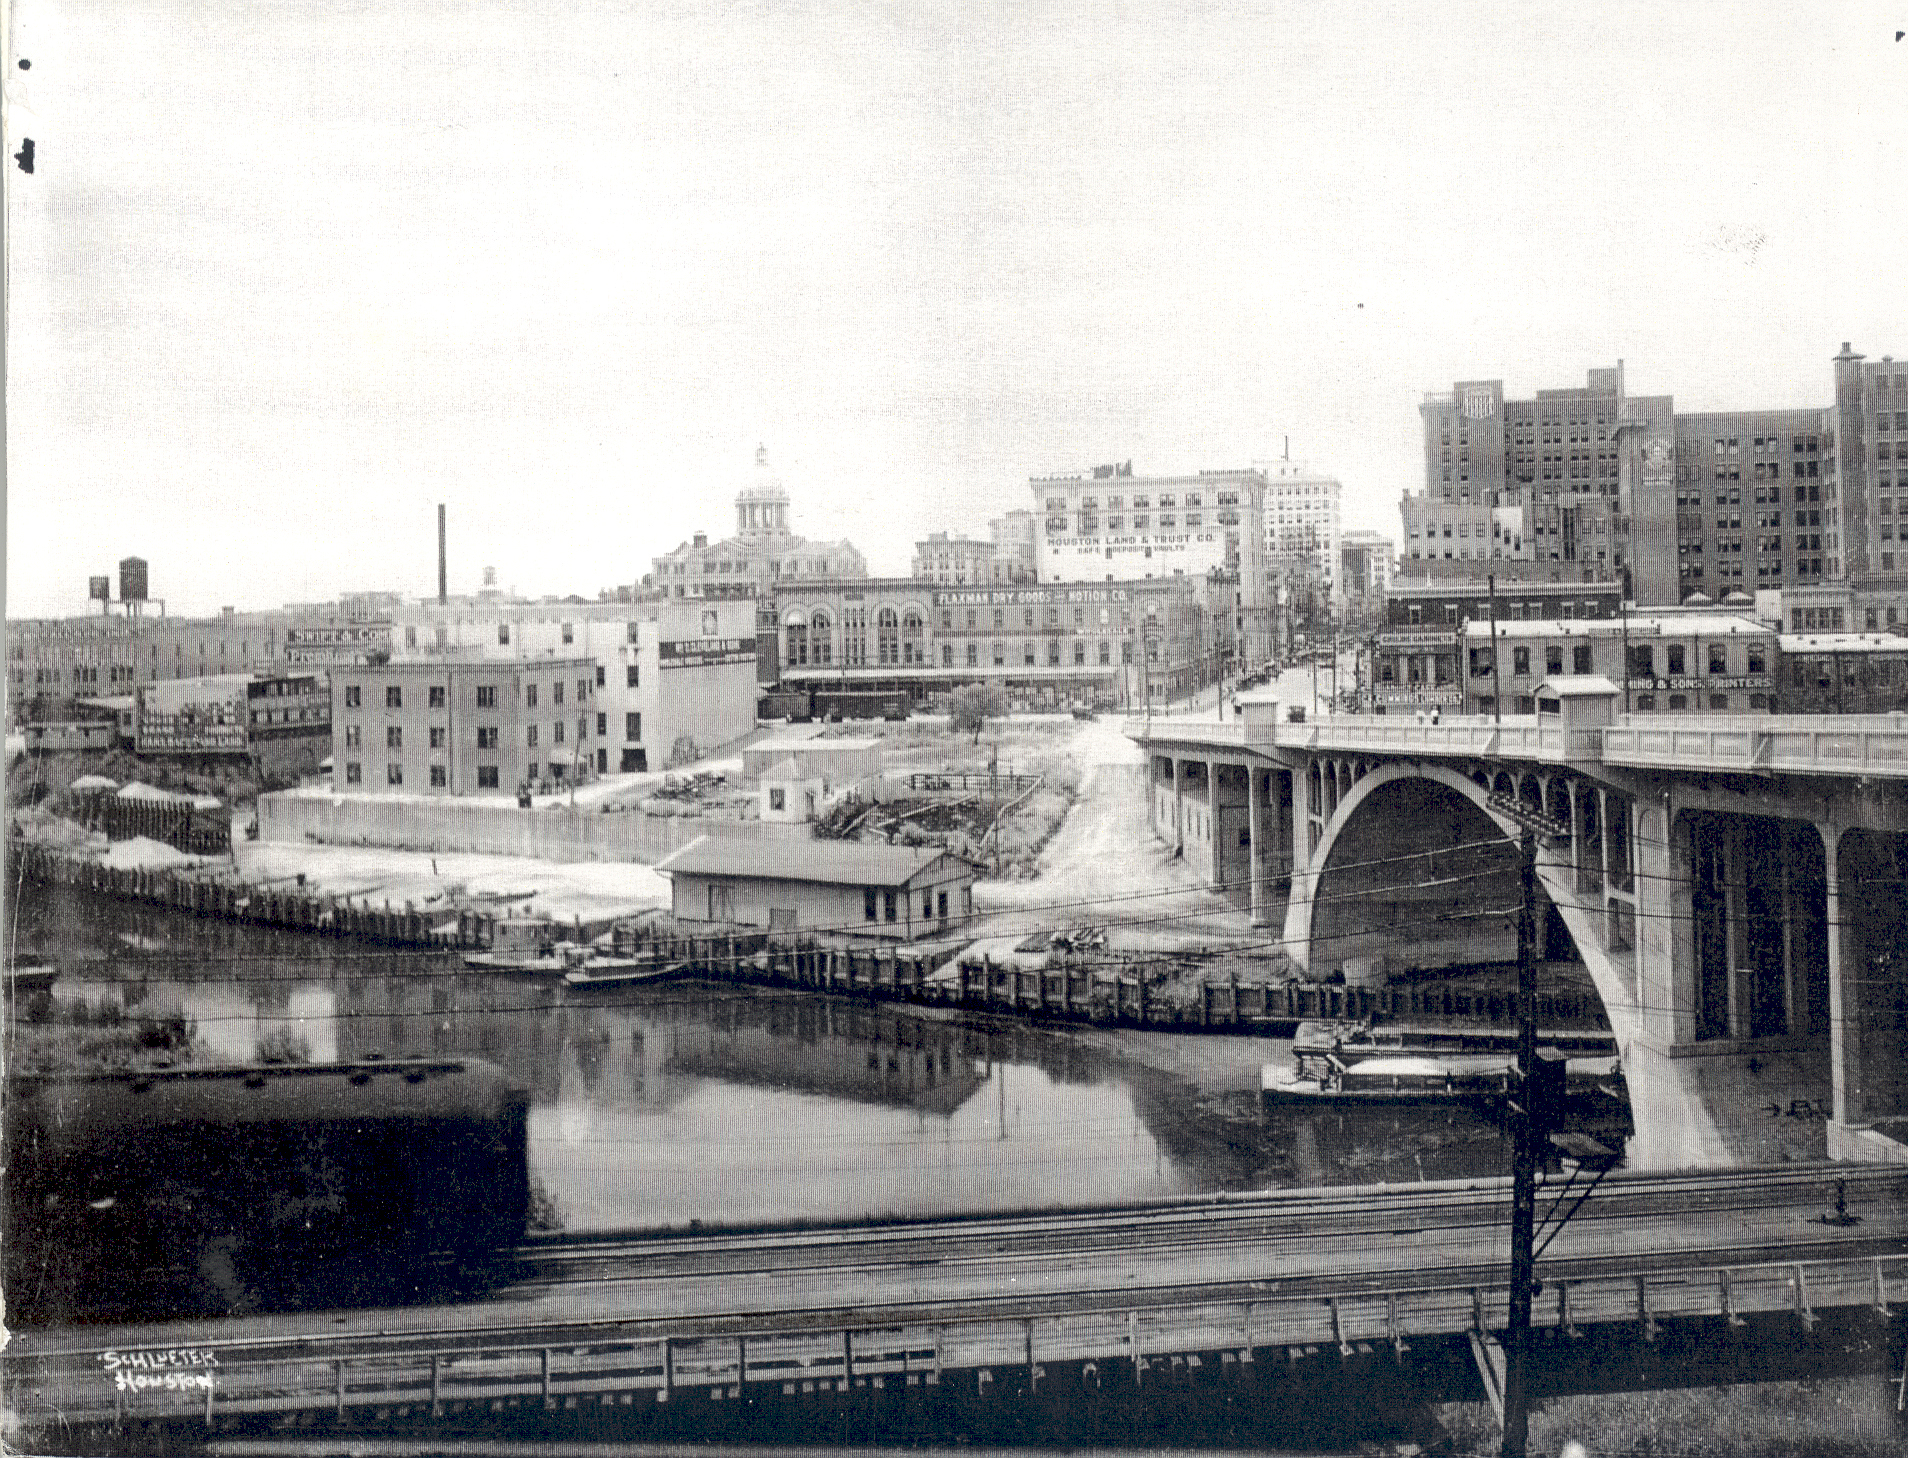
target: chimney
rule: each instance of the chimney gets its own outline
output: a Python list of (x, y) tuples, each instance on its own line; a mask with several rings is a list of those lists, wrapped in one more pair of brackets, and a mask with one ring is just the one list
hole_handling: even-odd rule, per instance
[(437, 508), (438, 546), (438, 601), (441, 606), (447, 603), (446, 519), (446, 506), (441, 502)]
[(699, 532), (694, 534), (693, 539), (693, 546), (696, 548), (704, 548), (708, 545), (706, 533)]

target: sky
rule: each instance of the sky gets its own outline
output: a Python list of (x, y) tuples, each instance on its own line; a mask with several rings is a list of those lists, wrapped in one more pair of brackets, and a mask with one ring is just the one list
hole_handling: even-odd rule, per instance
[(1908, 4), (1893, 3), (1216, 3), (636, 0), (14, 0), (6, 72), (8, 158), (33, 138), (34, 171), (8, 173), (7, 611), (16, 618), (83, 611), (86, 578), (137, 554), (173, 614), (265, 607), (365, 590), (435, 593), (437, 503), (448, 506), (451, 591), (474, 591), (486, 566), (524, 595), (583, 593), (634, 581), (694, 531), (730, 532), (733, 496), (765, 445), (805, 537), (855, 541), (877, 574), (906, 574), (913, 541), (1033, 503), (1027, 478), (1131, 459), (1139, 476), (1237, 467), (1287, 451), (1343, 481), (1345, 526), (1399, 534), (1398, 498), (1423, 483), (1418, 401), (1458, 379), (1503, 378), (1511, 395), (1582, 384), (1585, 370), (1625, 361), (1627, 388), (1694, 410), (1827, 405), (1838, 348), (1908, 356)]

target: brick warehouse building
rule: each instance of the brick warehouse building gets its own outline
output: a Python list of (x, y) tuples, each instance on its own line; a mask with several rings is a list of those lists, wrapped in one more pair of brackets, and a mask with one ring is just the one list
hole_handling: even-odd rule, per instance
[(438, 794), (512, 793), (522, 781), (571, 779), (595, 748), (593, 700), (597, 664), (592, 658), (572, 657), (537, 660), (407, 662), (339, 667), (332, 671), (333, 789), (339, 793)]

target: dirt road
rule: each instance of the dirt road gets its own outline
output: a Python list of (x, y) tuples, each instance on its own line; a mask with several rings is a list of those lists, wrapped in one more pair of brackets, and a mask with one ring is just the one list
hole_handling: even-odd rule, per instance
[(1068, 747), (1081, 772), (1080, 794), (1066, 819), (1037, 860), (1038, 874), (1030, 881), (978, 883), (974, 892), (979, 919), (973, 930), (978, 937), (1020, 937), (1041, 929), (1105, 925), (1111, 946), (1155, 950), (1264, 940), (1266, 933), (1250, 929), (1247, 916), (1204, 887), (1204, 876), (1155, 838), (1147, 823), (1144, 755), (1121, 731), (1122, 720), (1109, 718), (1080, 723)]

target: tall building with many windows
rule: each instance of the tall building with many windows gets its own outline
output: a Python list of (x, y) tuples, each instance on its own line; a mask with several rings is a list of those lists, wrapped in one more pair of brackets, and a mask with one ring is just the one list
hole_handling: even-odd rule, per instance
[(1265, 557), (1267, 478), (1260, 469), (1213, 470), (1172, 477), (1136, 477), (1130, 463), (1096, 466), (1090, 475), (1037, 476), (1028, 482), (1035, 506), (1039, 582), (1133, 582), (1156, 578), (1223, 575), (1232, 579), (1233, 609), (1232, 636), (1244, 665), (1262, 663), (1271, 653), (1273, 586), (1268, 579)]
[(1528, 564), (1559, 579), (1620, 580), (1640, 606), (1749, 598), (1792, 630), (1908, 624), (1908, 553), (1901, 520), (1908, 491), (1908, 422), (1908, 364), (1868, 360), (1845, 344), (1833, 364), (1832, 405), (1678, 414), (1670, 396), (1628, 395), (1622, 368), (1590, 370), (1581, 390), (1539, 390), (1532, 400), (1507, 400), (1500, 380), (1460, 382), (1423, 400), (1425, 488), (1404, 498), (1401, 573), (1426, 580), (1529, 576)]

